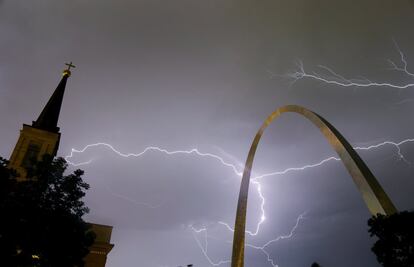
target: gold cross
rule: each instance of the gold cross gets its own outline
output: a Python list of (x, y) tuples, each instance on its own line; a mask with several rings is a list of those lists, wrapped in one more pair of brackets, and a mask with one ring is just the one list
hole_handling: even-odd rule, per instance
[(72, 64), (72, 60), (70, 63), (66, 63), (64, 64), (68, 66), (67, 70), (70, 71), (71, 68), (73, 68), (71, 67), (76, 68), (76, 66)]

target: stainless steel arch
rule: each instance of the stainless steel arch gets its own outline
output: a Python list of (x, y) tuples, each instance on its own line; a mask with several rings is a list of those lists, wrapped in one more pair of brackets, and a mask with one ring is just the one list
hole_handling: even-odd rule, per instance
[(388, 215), (396, 212), (397, 210), (375, 177), (363, 161), (352, 147), (340, 133), (326, 120), (317, 114), (303, 107), (295, 105), (288, 105), (280, 108), (275, 111), (266, 119), (257, 133), (250, 148), (246, 162), (242, 178), (238, 202), (233, 241), (232, 262), (231, 267), (244, 267), (245, 230), (248, 192), (253, 161), (258, 144), (264, 131), (270, 123), (284, 113), (289, 112), (297, 113), (303, 116), (312, 122), (322, 133), (339, 156), (353, 179), (363, 198), (371, 214), (375, 215), (379, 213)]

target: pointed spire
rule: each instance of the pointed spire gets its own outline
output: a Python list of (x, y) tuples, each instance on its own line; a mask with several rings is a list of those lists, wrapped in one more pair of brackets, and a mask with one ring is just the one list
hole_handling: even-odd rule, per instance
[(63, 71), (63, 76), (60, 82), (49, 100), (36, 121), (33, 122), (32, 125), (35, 128), (58, 133), (60, 128), (57, 126), (60, 112), (66, 85), (68, 77), (71, 75), (70, 68), (75, 67), (72, 63), (66, 64), (69, 67)]

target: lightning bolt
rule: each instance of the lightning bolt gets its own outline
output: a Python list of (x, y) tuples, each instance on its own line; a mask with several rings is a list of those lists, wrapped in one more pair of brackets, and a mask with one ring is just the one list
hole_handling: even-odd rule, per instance
[(335, 71), (328, 67), (323, 65), (318, 65), (319, 68), (325, 71), (328, 75), (315, 72), (309, 73), (305, 70), (304, 65), (302, 61), (298, 61), (297, 66), (298, 70), (292, 73), (287, 74), (288, 77), (292, 78), (295, 82), (304, 78), (308, 78), (322, 82), (328, 84), (332, 84), (337, 85), (343, 87), (389, 87), (399, 89), (405, 89), (410, 87), (414, 87), (414, 83), (409, 83), (400, 85), (391, 83), (379, 82), (375, 82), (365, 78), (363, 79), (350, 79), (336, 73)]
[[(232, 261), (228, 260), (219, 260), (221, 261), (214, 262), (208, 254), (208, 232), (207, 234), (208, 229), (205, 227), (198, 229), (197, 230), (194, 226), (190, 225), (189, 227), (192, 231), (193, 232), (193, 236), (197, 244), (205, 257), (209, 263), (213, 266), (219, 266), (223, 264), (229, 263)], [(204, 247), (199, 239), (198, 239), (196, 234), (198, 233), (202, 233), (203, 232), (205, 234), (204, 235), (205, 242)]]
[(398, 44), (395, 40), (393, 40), (394, 44), (395, 47), (400, 56), (400, 61), (401, 61), (400, 65), (396, 64), (394, 61), (390, 60), (387, 61), (391, 64), (391, 69), (397, 71), (401, 72), (411, 77), (414, 77), (414, 73), (408, 71), (408, 64), (405, 58), (405, 56)]
[(246, 247), (249, 247), (258, 250), (262, 251), (266, 256), (267, 257), (267, 261), (274, 267), (278, 267), (278, 266), (270, 256), (269, 252), (267, 250), (266, 252), (266, 247), (274, 243), (284, 239), (288, 239), (292, 238), (298, 227), (301, 220), (303, 220), (306, 213), (306, 211), (298, 216), (296, 220), (296, 224), (295, 224), (287, 235), (282, 235), (275, 238), (267, 242), (263, 245), (261, 246), (257, 246), (250, 244), (246, 243)]
[[(92, 160), (85, 162), (75, 163), (70, 160), (77, 154), (83, 153), (89, 149), (97, 147), (104, 147), (110, 150), (119, 156), (124, 158), (135, 157), (140, 157), (149, 152), (157, 152), (169, 155), (183, 154), (213, 159), (220, 163), (223, 166), (231, 169), (236, 176), (242, 177), (242, 173), (235, 165), (228, 162), (222, 157), (216, 154), (200, 152), (197, 148), (186, 150), (178, 150), (172, 151), (156, 146), (152, 146), (145, 148), (142, 152), (136, 153), (124, 153), (117, 150), (111, 144), (100, 142), (87, 145), (80, 150), (72, 148), (70, 154), (65, 157), (66, 161), (70, 164), (75, 166), (91, 164)], [(260, 233), (260, 228), (266, 219), (265, 212), (265, 205), (266, 201), (261, 189), (260, 179), (272, 176), (283, 175), (290, 172), (301, 171), (312, 168), (319, 167), (329, 162), (338, 161), (341, 159), (332, 156), (324, 159), (318, 162), (297, 167), (290, 167), (280, 171), (276, 171), (255, 176), (251, 179), (251, 183), (255, 186), (261, 202), (260, 205), (261, 215), (254, 231), (245, 230), (249, 236), (256, 236)], [(207, 228), (197, 229), (191, 226), (196, 242), (208, 262), (214, 267), (231, 262), (229, 260), (213, 261), (208, 254), (208, 239)], [(280, 240), (292, 237), (298, 226), (300, 221), (305, 217), (303, 213), (297, 218), (296, 223), (288, 235), (280, 236), (269, 241), (261, 246), (246, 244), (246, 246), (260, 251), (266, 255), (268, 261), (273, 267), (277, 266), (266, 249), (269, 245)], [(408, 163), (401, 151), (401, 146), (408, 143), (414, 142), (414, 139), (406, 139), (399, 142), (387, 141), (367, 146), (357, 146), (353, 148), (357, 150), (367, 151), (380, 148), (384, 146), (394, 146), (397, 150), (398, 158)], [(113, 195), (124, 200), (128, 201), (137, 205), (143, 205), (151, 208), (155, 208), (159, 206), (149, 204), (142, 202), (138, 202), (131, 198), (113, 192), (108, 188), (107, 190)], [(195, 234), (205, 232), (205, 245), (203, 246)], [(218, 224), (222, 225), (230, 231), (235, 231), (228, 223), (219, 221)]]
[(412, 163), (406, 159), (402, 153), (401, 150), (400, 146), (406, 143), (410, 142), (414, 142), (414, 139), (406, 139), (397, 143), (389, 141), (385, 141), (381, 143), (374, 145), (373, 145), (366, 147), (354, 147), (354, 149), (359, 150), (369, 150), (378, 148), (385, 145), (392, 145), (396, 147), (398, 156), (401, 161), (402, 159), (405, 163), (410, 164)]
[[(337, 73), (332, 69), (326, 66), (322, 65), (317, 65), (322, 71), (322, 73), (318, 72), (308, 72), (305, 70), (303, 62), (299, 60), (296, 65), (297, 65), (297, 70), (291, 73), (285, 75), (293, 80), (293, 83), (306, 78), (315, 80), (327, 84), (331, 84), (343, 87), (386, 87), (398, 89), (404, 89), (414, 87), (414, 83), (397, 84), (385, 82), (380, 82), (372, 81), (366, 78), (358, 79), (350, 79), (343, 76)], [(404, 54), (396, 42), (394, 41), (395, 47), (400, 57), (400, 63), (398, 64), (391, 60), (388, 61), (390, 65), (390, 69), (401, 73), (411, 78), (414, 78), (414, 74), (408, 70), (408, 64), (405, 58)], [(282, 76), (273, 73), (269, 71), (273, 76)]]
[(68, 157), (65, 157), (66, 161), (71, 165), (75, 167), (79, 167), (81, 166), (88, 165), (94, 161), (92, 159), (85, 162), (75, 163), (69, 161), (71, 160), (66, 159)]
[[(263, 224), (266, 219), (264, 205), (265, 207), (265, 199), (262, 193), (261, 186), (261, 185), (257, 180), (253, 179), (252, 178), (251, 183), (256, 186), (257, 192), (261, 202), (260, 206), (261, 214), (260, 218), (256, 226), (256, 227), (255, 231), (252, 231), (246, 230), (245, 233), (251, 236), (255, 236), (259, 233), (261, 225)], [(233, 232), (234, 232), (234, 230), (229, 224), (222, 221), (219, 221), (218, 223), (224, 226), (229, 230)]]
[[(300, 221), (304, 219), (306, 212), (304, 212), (297, 217), (295, 225), (291, 229), (289, 233), (285, 235), (280, 235), (260, 246), (253, 245), (246, 242), (246, 246), (253, 249), (258, 250), (265, 254), (268, 262), (274, 267), (278, 267), (278, 266), (271, 257), (269, 252), (265, 249), (270, 245), (281, 240), (288, 239), (292, 238), (298, 227), (299, 227)], [(215, 263), (208, 254), (208, 235), (207, 231), (208, 231), (207, 227), (196, 229), (194, 226), (190, 225), (190, 229), (192, 230), (194, 239), (201, 250), (203, 254), (209, 263), (213, 266), (219, 266), (223, 264), (230, 263), (230, 260), (222, 260)], [(205, 245), (203, 246), (200, 240), (198, 239), (196, 234), (204, 232)], [(235, 231), (233, 230), (230, 228), (231, 231)], [(230, 243), (232, 242), (228, 241)]]
[(83, 149), (79, 150), (72, 148), (69, 155), (65, 156), (65, 160), (70, 164), (74, 166), (86, 165), (92, 163), (92, 159), (86, 162), (76, 163), (71, 162), (70, 158), (73, 158), (74, 154), (83, 153), (87, 150), (94, 147), (100, 147), (100, 146), (108, 148), (119, 156), (126, 158), (133, 157), (140, 157), (147, 153), (152, 151), (159, 152), (163, 153), (167, 155), (186, 154), (194, 154), (201, 157), (207, 157), (215, 159), (219, 161), (223, 165), (232, 169), (234, 173), (238, 176), (242, 175), (233, 164), (227, 162), (221, 157), (217, 155), (210, 153), (201, 153), (198, 149), (194, 148), (190, 150), (183, 150), (169, 151), (165, 149), (155, 146), (150, 146), (145, 148), (142, 152), (136, 153), (123, 153), (114, 148), (111, 144), (100, 142), (86, 145)]

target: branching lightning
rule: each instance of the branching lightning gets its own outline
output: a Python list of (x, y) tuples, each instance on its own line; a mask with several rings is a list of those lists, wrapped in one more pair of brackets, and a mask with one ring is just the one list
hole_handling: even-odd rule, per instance
[[(278, 266), (271, 257), (269, 253), (266, 249), (268, 246), (281, 240), (288, 239), (292, 238), (298, 227), (301, 220), (304, 220), (306, 212), (304, 212), (297, 217), (295, 225), (291, 229), (289, 233), (285, 235), (280, 235), (260, 246), (250, 244), (246, 242), (246, 246), (253, 249), (258, 250), (265, 254), (268, 262), (274, 267), (278, 267)], [(222, 260), (215, 263), (208, 254), (208, 231), (207, 227), (197, 229), (191, 225), (189, 227), (193, 232), (193, 236), (197, 244), (201, 250), (203, 254), (209, 263), (213, 266), (219, 266), (223, 264), (230, 263), (230, 260)], [(200, 233), (204, 233), (204, 237), (205, 243), (203, 247), (202, 242), (198, 239), (196, 234)], [(231, 232), (234, 230), (230, 228)], [(231, 241), (228, 242), (231, 243)]]
[(209, 153), (202, 153), (196, 148), (189, 150), (183, 150), (169, 151), (165, 149), (155, 146), (150, 146), (145, 148), (142, 152), (136, 153), (123, 153), (114, 148), (111, 144), (101, 142), (97, 142), (99, 143), (87, 144), (83, 149), (79, 150), (72, 148), (69, 155), (65, 156), (65, 160), (70, 164), (74, 166), (86, 165), (92, 162), (92, 159), (86, 162), (76, 163), (71, 162), (70, 160), (75, 154), (79, 153), (83, 153), (87, 150), (94, 147), (106, 147), (119, 156), (126, 158), (133, 157), (140, 157), (147, 153), (152, 151), (159, 152), (163, 153), (167, 155), (186, 154), (194, 154), (201, 157), (207, 157), (215, 159), (219, 161), (223, 165), (231, 168), (236, 175), (240, 176), (242, 175), (233, 164), (228, 163), (221, 157), (217, 155)]
[(401, 161), (402, 159), (405, 163), (410, 164), (412, 163), (406, 159), (402, 153), (401, 150), (400, 146), (406, 143), (410, 142), (414, 142), (414, 139), (405, 139), (405, 140), (398, 142), (397, 143), (389, 141), (385, 141), (381, 143), (374, 145), (373, 145), (366, 147), (354, 147), (354, 149), (359, 150), (369, 150), (378, 148), (385, 145), (392, 145), (396, 147), (398, 156)]
[[(117, 155), (125, 158), (136, 157), (140, 157), (149, 152), (157, 152), (172, 156), (181, 154), (214, 159), (223, 166), (231, 169), (236, 176), (241, 177), (243, 173), (238, 170), (237, 166), (228, 162), (222, 157), (216, 154), (200, 152), (197, 148), (186, 150), (180, 150), (170, 151), (166, 149), (155, 146), (146, 147), (142, 152), (136, 153), (123, 153), (116, 149), (110, 144), (100, 142), (87, 145), (81, 149), (71, 149), (71, 153), (65, 157), (66, 161), (73, 166), (77, 166), (90, 164), (92, 160), (85, 162), (75, 163), (70, 160), (77, 154), (83, 153), (90, 149), (98, 147), (103, 147), (108, 149)], [(324, 159), (316, 163), (308, 164), (298, 167), (290, 167), (283, 170), (267, 173), (255, 176), (251, 179), (251, 183), (255, 186), (259, 197), (261, 201), (260, 206), (261, 214), (254, 231), (246, 230), (246, 235), (255, 236), (259, 234), (261, 225), (265, 222), (266, 218), (265, 213), (265, 205), (266, 201), (261, 189), (260, 179), (272, 176), (283, 175), (290, 172), (301, 171), (312, 168), (319, 167), (331, 161), (339, 161), (340, 159), (332, 156)], [(278, 237), (269, 241), (261, 246), (246, 244), (247, 247), (259, 250), (266, 255), (268, 262), (274, 267), (278, 266), (277, 265), (266, 250), (269, 245), (280, 240), (292, 237), (300, 222), (305, 217), (302, 213), (297, 219), (296, 223), (288, 235)], [(403, 155), (400, 147), (405, 144), (414, 142), (414, 139), (406, 139), (399, 142), (387, 141), (368, 146), (358, 146), (353, 148), (357, 150), (371, 150), (380, 148), (384, 146), (394, 146), (397, 150), (398, 158), (408, 162)], [(213, 266), (218, 266), (224, 264), (229, 263), (229, 260), (213, 261), (207, 254), (208, 242), (207, 228), (197, 229), (191, 226), (194, 235), (203, 232), (205, 233), (205, 243), (204, 247), (195, 235), (196, 241), (207, 261)], [(135, 201), (134, 199), (113, 192), (107, 188), (108, 192), (112, 195), (137, 205), (146, 206), (150, 208), (156, 208), (160, 205), (152, 205), (147, 203)], [(222, 225), (230, 231), (235, 231), (229, 224), (219, 220), (218, 224)]]
[[(232, 261), (228, 260), (222, 260), (215, 262), (214, 262), (208, 254), (208, 229), (205, 227), (198, 229), (197, 229), (193, 226), (191, 225), (189, 226), (193, 233), (193, 236), (197, 244), (205, 257), (209, 263), (213, 266), (219, 266), (223, 264), (229, 263)], [(196, 234), (201, 233), (203, 232), (204, 234), (204, 238), (205, 242), (204, 247), (198, 238)]]
[(269, 252), (267, 250), (266, 252), (266, 247), (274, 243), (284, 239), (288, 239), (292, 238), (298, 227), (301, 220), (303, 220), (306, 213), (305, 211), (304, 213), (300, 214), (296, 220), (296, 223), (292, 228), (288, 235), (282, 235), (270, 240), (263, 245), (261, 246), (257, 246), (250, 244), (246, 243), (246, 247), (250, 247), (251, 248), (262, 251), (266, 256), (267, 257), (267, 261), (274, 267), (278, 267), (278, 266), (270, 256)]
[(326, 75), (316, 72), (308, 73), (305, 69), (302, 61), (298, 61), (297, 64), (298, 70), (292, 73), (286, 74), (296, 82), (296, 81), (307, 78), (313, 79), (327, 84), (332, 84), (344, 87), (387, 87), (399, 89), (405, 89), (410, 87), (414, 87), (414, 83), (401, 84), (401, 85), (391, 83), (379, 82), (375, 82), (368, 79), (350, 79), (338, 74), (330, 68), (322, 65), (317, 66), (328, 73)]
[[(355, 79), (345, 78), (344, 76), (337, 73), (332, 69), (326, 66), (318, 65), (318, 67), (325, 73), (313, 72), (307, 72), (302, 61), (297, 61), (297, 70), (293, 72), (287, 74), (286, 76), (290, 78), (295, 82), (302, 79), (312, 79), (327, 84), (331, 84), (343, 87), (386, 87), (398, 89), (406, 89), (412, 87), (414, 87), (414, 83), (395, 84), (393, 83), (372, 81), (366, 78), (359, 79)], [(400, 65), (391, 60), (388, 61), (392, 70), (402, 73), (410, 78), (414, 78), (414, 73), (408, 70), (408, 64), (405, 58), (404, 54), (395, 41), (394, 40), (395, 47), (400, 57)]]
[(395, 63), (394, 61), (390, 60), (387, 61), (391, 64), (391, 69), (397, 71), (401, 72), (409, 76), (414, 78), (414, 73), (408, 71), (408, 64), (405, 58), (405, 56), (404, 54), (395, 40), (393, 40), (394, 42), (395, 47), (400, 56), (401, 65), (400, 66)]

